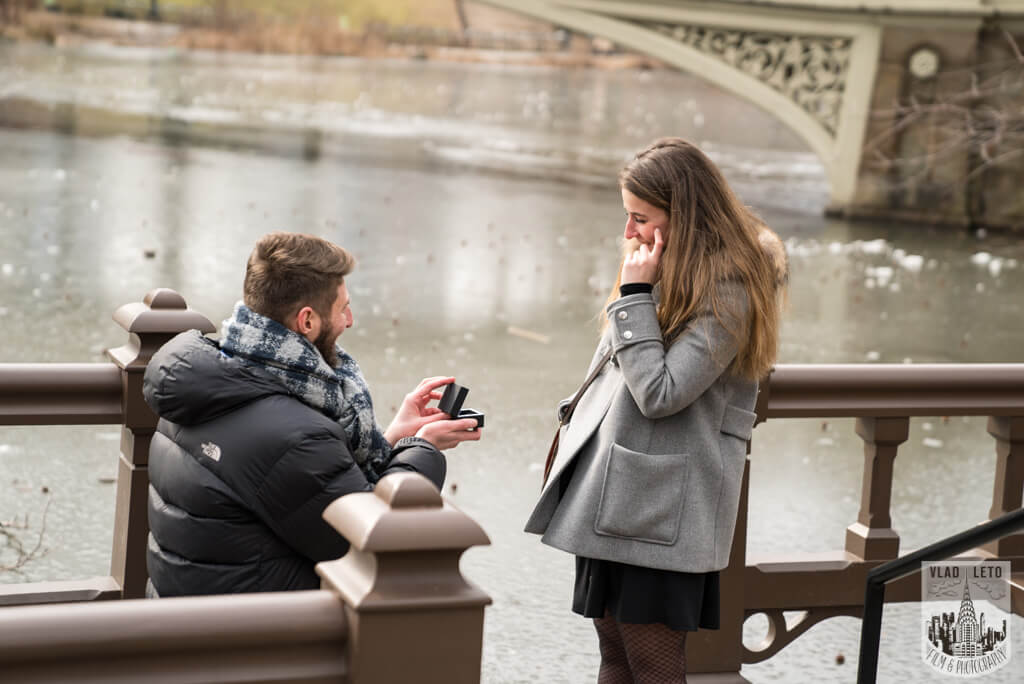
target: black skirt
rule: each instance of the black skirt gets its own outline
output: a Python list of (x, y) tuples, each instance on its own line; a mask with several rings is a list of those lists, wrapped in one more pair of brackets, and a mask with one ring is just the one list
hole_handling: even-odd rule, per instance
[(719, 572), (690, 573), (661, 570), (577, 556), (573, 606), (573, 611), (585, 617), (595, 618), (604, 617), (606, 613), (620, 623), (635, 624), (662, 623), (674, 630), (718, 629), (720, 612), (719, 595)]

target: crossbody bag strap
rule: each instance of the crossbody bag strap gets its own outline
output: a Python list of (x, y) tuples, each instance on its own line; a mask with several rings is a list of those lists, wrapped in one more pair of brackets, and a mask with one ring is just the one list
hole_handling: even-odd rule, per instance
[(614, 348), (610, 348), (607, 353), (603, 356), (577, 392), (561, 418), (560, 424), (565, 425), (569, 423), (577, 405), (586, 391), (600, 373), (601, 371), (611, 358), (614, 352)]
[(560, 440), (561, 428), (568, 424), (580, 399), (613, 355), (613, 349), (610, 350), (603, 356), (577, 392), (559, 422), (559, 427), (556, 431), (545, 461), (542, 482), (542, 489), (546, 484), (557, 455)]

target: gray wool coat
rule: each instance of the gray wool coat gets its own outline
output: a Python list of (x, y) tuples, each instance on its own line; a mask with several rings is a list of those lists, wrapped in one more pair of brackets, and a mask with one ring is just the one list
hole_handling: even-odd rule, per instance
[(710, 312), (699, 316), (666, 350), (656, 316), (655, 299), (651, 294), (631, 294), (608, 305), (609, 325), (591, 362), (591, 371), (611, 345), (614, 355), (580, 401), (568, 426), (562, 429), (559, 451), (548, 481), (525, 529), (542, 536), (543, 543), (577, 555), (660, 569), (695, 573), (719, 570), (727, 566), (735, 526), (746, 447), (754, 424), (757, 383), (725, 372), (736, 353), (736, 341)]

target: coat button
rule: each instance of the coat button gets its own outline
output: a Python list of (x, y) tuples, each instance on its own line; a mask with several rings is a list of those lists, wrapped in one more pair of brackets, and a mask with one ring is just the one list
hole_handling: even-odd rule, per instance
[(626, 330), (623, 334), (623, 338), (627, 340), (628, 340), (632, 339), (633, 335), (632, 331)]
[(626, 320), (628, 317), (628, 313), (625, 311), (620, 311), (618, 314), (618, 318), (621, 320)]

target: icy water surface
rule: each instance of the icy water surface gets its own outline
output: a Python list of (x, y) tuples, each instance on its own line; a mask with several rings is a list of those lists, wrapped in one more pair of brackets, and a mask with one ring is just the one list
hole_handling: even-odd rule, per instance
[[(613, 176), (622, 159), (653, 137), (677, 133), (704, 142), (739, 191), (786, 240), (792, 258), (792, 289), (780, 363), (1020, 362), (1024, 304), (1024, 244), (1004, 236), (973, 237), (919, 228), (850, 224), (820, 218), (828, 190), (819, 163), (770, 118), (681, 74), (530, 69), (102, 51), (70, 52), (0, 46), (0, 119), (30, 102), (106, 110), (165, 122), (143, 133), (129, 117), (130, 135), (100, 135), (83, 123), (77, 135), (0, 127), (0, 362), (102, 361), (102, 350), (125, 341), (110, 313), (156, 286), (172, 287), (218, 325), (239, 296), (245, 260), (256, 237), (274, 229), (319, 233), (354, 251), (360, 262), (350, 281), (356, 324), (340, 341), (360, 362), (373, 389), (381, 422), (388, 422), (402, 395), (425, 375), (452, 373), (471, 390), (469, 403), (487, 413), (485, 440), (451, 452), (447, 497), (483, 524), (493, 545), (466, 553), (463, 570), (495, 598), (487, 612), (484, 681), (588, 683), (596, 678), (596, 639), (588, 622), (569, 613), (573, 560), (520, 531), (539, 490), (540, 466), (554, 423), (554, 406), (579, 385), (596, 339), (596, 315), (614, 279), (622, 211)], [(39, 532), (46, 487), (52, 496), (44, 541), (50, 552), (17, 572), (0, 573), (4, 582), (85, 577), (108, 572), (118, 432), (113, 428), (0, 428), (0, 521), (27, 523), (26, 544)], [(756, 429), (752, 459), (749, 552), (838, 550), (859, 506), (862, 451), (851, 420), (770, 422)], [(918, 547), (987, 518), (995, 453), (982, 419), (917, 419), (897, 461), (892, 516), (905, 548)], [(859, 620), (839, 618), (817, 626), (771, 661), (743, 669), (751, 681), (846, 682), (855, 679)], [(918, 605), (887, 607), (879, 682), (932, 681), (919, 661)], [(184, 132), (176, 121), (187, 119), (231, 133), (232, 144)], [(982, 681), (1016, 682), (1012, 667)]]

